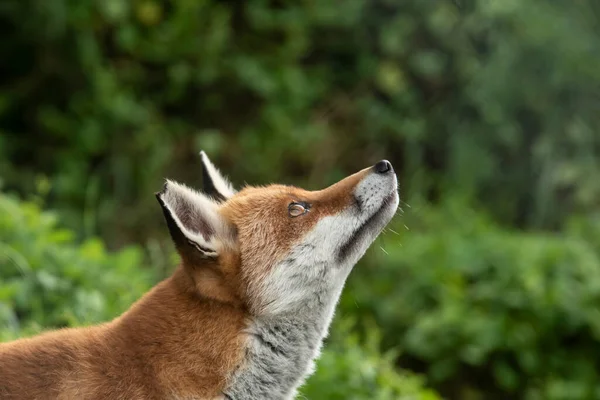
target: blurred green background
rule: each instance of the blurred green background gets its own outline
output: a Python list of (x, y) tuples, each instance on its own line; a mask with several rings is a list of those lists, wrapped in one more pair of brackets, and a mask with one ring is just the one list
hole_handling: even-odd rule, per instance
[(316, 190), (386, 157), (399, 173), (403, 210), (351, 274), (317, 372), (301, 391), (307, 399), (501, 399), (552, 400), (600, 399), (600, 3), (596, 0), (308, 0), (292, 2), (272, 0), (3, 0), (0, 5), (0, 340), (7, 340), (49, 328), (98, 322), (118, 315), (154, 283), (168, 275), (177, 262), (153, 193), (161, 188), (164, 176), (199, 187), (201, 171), (198, 153), (203, 148), (237, 185), (283, 182)]

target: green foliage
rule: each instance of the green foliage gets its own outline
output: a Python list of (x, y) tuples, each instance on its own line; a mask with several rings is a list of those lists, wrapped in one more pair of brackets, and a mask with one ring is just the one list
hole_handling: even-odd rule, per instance
[[(113, 0), (4, 0), (0, 6), (2, 75), (8, 84), (0, 86), (0, 184), (28, 199), (34, 193), (58, 211), (52, 218), (29, 203), (20, 206), (4, 197), (0, 199), (10, 211), (0, 215), (0, 322), (14, 335), (24, 330), (111, 318), (153, 280), (142, 267), (139, 248), (108, 254), (96, 240), (80, 247), (73, 238), (101, 237), (110, 249), (138, 242), (162, 253), (155, 237), (166, 237), (153, 195), (166, 176), (197, 184), (201, 170), (196, 152), (203, 148), (238, 183), (287, 182), (317, 189), (384, 157), (391, 160), (399, 174), (402, 195), (427, 206), (408, 208), (404, 219), (381, 242), (387, 253), (372, 251), (352, 275), (342, 306), (346, 315), (375, 316), (383, 334), (383, 347), (403, 350), (395, 363), (426, 373), (427, 380), (453, 399), (599, 399), (598, 308), (600, 160), (600, 59), (599, 2), (595, 0), (370, 0), (320, 1)], [(337, 353), (325, 353), (322, 363), (340, 363), (340, 369), (327, 370), (331, 378), (350, 382), (357, 397), (376, 380), (354, 369), (353, 357), (366, 359), (385, 376), (390, 363), (370, 347), (359, 348), (338, 337), (331, 345)], [(319, 374), (307, 388), (318, 399), (316, 385), (335, 399), (337, 387), (320, 381)], [(402, 374), (389, 380), (412, 387), (413, 377)], [(22, 234), (30, 219), (43, 221)], [(71, 230), (55, 228), (53, 217)], [(439, 201), (459, 197), (466, 202)]]
[(478, 212), (458, 201), (448, 200), (443, 208), (419, 207), (418, 212), (408, 212), (399, 225), (406, 224), (411, 230), (395, 227), (400, 236), (390, 233), (381, 241), (386, 253), (378, 253), (369, 266), (358, 269), (351, 279), (343, 310), (375, 316), (384, 333), (385, 343), (399, 345), (403, 350), (401, 361), (425, 366), (425, 372), (435, 386), (445, 388), (452, 398), (486, 399), (490, 398), (561, 399), (594, 399), (600, 395), (600, 371), (597, 364), (600, 354), (600, 258), (598, 243), (600, 220), (592, 218), (572, 222), (572, 229), (563, 233), (521, 232), (501, 229)]
[(308, 399), (353, 400), (442, 400), (434, 391), (424, 388), (424, 382), (422, 378), (406, 371), (399, 373), (394, 364), (396, 353), (380, 354), (380, 336), (376, 327), (370, 327), (365, 341), (361, 341), (358, 336), (353, 330), (354, 323), (347, 319), (339, 319), (332, 329), (333, 335), (318, 362), (316, 374), (309, 379), (307, 384), (299, 392)]
[(89, 240), (80, 245), (74, 242), (72, 232), (58, 226), (56, 214), (41, 211), (35, 203), (21, 203), (0, 193), (0, 338), (16, 337), (24, 332), (31, 333), (43, 328), (53, 328), (85, 323), (97, 323), (112, 319), (129, 307), (135, 300), (151, 286), (154, 281), (151, 270), (142, 267), (142, 253), (138, 248), (132, 247), (113, 253), (107, 253), (100, 240)]
[(30, 194), (41, 175), (51, 178), (48, 199), (71, 227), (88, 235), (100, 232), (111, 245), (140, 240), (155, 227), (152, 194), (166, 175), (197, 181), (199, 164), (195, 153), (203, 147), (239, 182), (300, 181), (306, 178), (316, 188), (380, 158), (391, 158), (407, 191), (435, 197), (449, 190), (473, 196), (501, 223), (540, 227), (560, 227), (568, 214), (593, 208), (600, 193), (599, 165), (600, 140), (594, 129), (599, 125), (600, 43), (597, 27), (598, 3), (594, 0), (469, 1), (431, 0), (346, 0), (343, 7), (331, 0), (277, 4), (271, 1), (227, 2), (208, 0), (71, 1), (7, 0), (0, 9), (0, 18), (7, 29), (0, 48), (5, 78), (11, 84), (0, 89), (0, 165), (7, 188)]

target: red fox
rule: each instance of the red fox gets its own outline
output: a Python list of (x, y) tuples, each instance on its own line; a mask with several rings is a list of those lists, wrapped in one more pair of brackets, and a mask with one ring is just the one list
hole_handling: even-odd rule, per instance
[(64, 329), (6, 343), (0, 344), (0, 399), (215, 399), (230, 400), (253, 399), (292, 399), (307, 376), (311, 374), (346, 279), (352, 268), (394, 215), (399, 203), (396, 174), (388, 161), (381, 161), (323, 190), (309, 191), (289, 186), (246, 187), (237, 192), (202, 151), (204, 194), (168, 180), (162, 191), (156, 194), (181, 263), (172, 276), (157, 285), (122, 315), (112, 321), (93, 327)]

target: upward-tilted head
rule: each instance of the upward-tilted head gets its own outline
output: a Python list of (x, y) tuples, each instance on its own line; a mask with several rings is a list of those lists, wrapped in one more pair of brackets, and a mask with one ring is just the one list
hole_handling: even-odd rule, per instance
[(391, 164), (385, 160), (358, 172), (323, 190), (309, 191), (290, 186), (276, 185), (261, 187), (246, 187), (238, 193), (213, 165), (205, 154), (201, 153), (204, 166), (204, 195), (169, 180), (157, 196), (163, 208), (174, 240), (185, 264), (193, 271), (201, 265), (212, 265), (210, 272), (195, 271), (197, 283), (208, 278), (214, 285), (204, 285), (204, 289), (226, 298), (241, 302), (255, 315), (271, 315), (303, 307), (327, 293), (341, 288), (350, 270), (394, 215), (399, 202), (397, 179)]
[(241, 307), (248, 315), (243, 331), (245, 338), (238, 354), (242, 354), (238, 367), (227, 378), (222, 392), (225, 399), (291, 399), (307, 375), (311, 373), (345, 281), (351, 269), (394, 215), (399, 202), (396, 176), (390, 163), (385, 160), (354, 174), (323, 190), (311, 191), (284, 185), (245, 188), (237, 193), (203, 153), (205, 195), (169, 181), (157, 196), (162, 206), (174, 241), (182, 257), (184, 269), (190, 277), (197, 295)]
[(308, 191), (288, 186), (247, 187), (237, 193), (202, 152), (204, 171), (204, 194), (170, 181), (157, 196), (182, 263), (169, 278), (158, 284), (122, 315), (107, 323), (83, 329), (66, 329), (0, 345), (0, 399), (75, 399), (149, 399), (290, 400), (311, 370), (330, 323), (337, 300), (350, 270), (393, 216), (399, 202), (396, 177), (390, 162), (381, 161), (323, 190)]

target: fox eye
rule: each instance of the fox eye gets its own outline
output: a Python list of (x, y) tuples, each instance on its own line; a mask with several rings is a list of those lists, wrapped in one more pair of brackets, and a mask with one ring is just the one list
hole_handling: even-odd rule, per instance
[(288, 212), (291, 217), (297, 217), (303, 215), (308, 212), (309, 208), (309, 207), (306, 203), (298, 202), (293, 202), (289, 204), (288, 208)]

